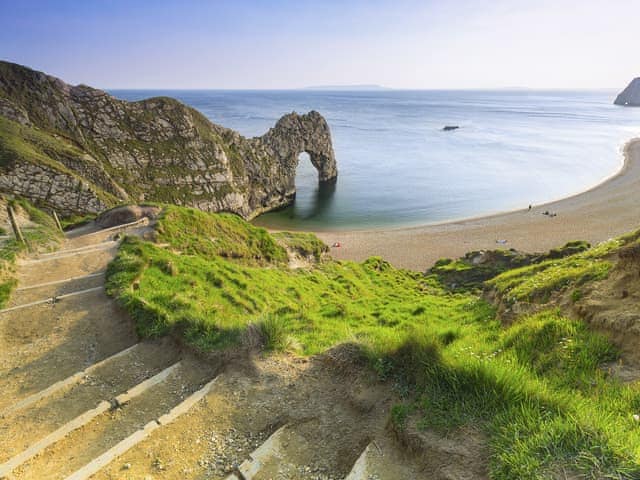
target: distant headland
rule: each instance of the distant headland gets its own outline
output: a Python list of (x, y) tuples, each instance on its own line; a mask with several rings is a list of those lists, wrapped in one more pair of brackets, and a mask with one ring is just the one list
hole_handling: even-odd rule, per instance
[(631, 81), (629, 85), (619, 94), (613, 104), (624, 106), (640, 106), (640, 76)]
[(364, 84), (360, 85), (330, 85), (310, 86), (302, 88), (305, 90), (330, 91), (384, 91), (393, 90), (392, 88), (374, 84)]

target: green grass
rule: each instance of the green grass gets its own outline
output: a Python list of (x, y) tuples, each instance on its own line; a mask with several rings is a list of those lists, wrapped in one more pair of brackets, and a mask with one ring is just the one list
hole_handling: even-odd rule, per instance
[[(24, 126), (0, 116), (0, 168), (7, 170), (17, 162), (26, 162), (45, 167), (49, 169), (69, 176), (86, 183), (88, 180), (66, 166), (65, 161), (70, 160), (74, 161), (84, 156), (85, 152), (67, 140), (60, 136), (27, 126)], [(91, 187), (98, 197), (108, 205), (117, 203), (117, 198), (100, 187), (92, 184)]]
[(304, 232), (278, 232), (271, 235), (277, 240), (281, 242), (286, 247), (304, 257), (308, 257), (312, 256), (317, 261), (321, 260), (322, 256), (329, 252), (328, 246), (313, 234)]
[[(141, 335), (164, 334), (175, 328), (183, 329), (189, 341), (204, 349), (221, 348), (237, 343), (247, 326), (267, 313), (286, 318), (289, 332), (297, 338), (303, 353), (317, 353), (345, 339), (356, 339), (370, 343), (381, 341), (395, 343), (402, 342), (402, 333), (423, 321), (427, 311), (452, 321), (468, 314), (464, 307), (469, 299), (436, 295), (423, 295), (430, 289), (419, 274), (394, 269), (378, 259), (371, 259), (363, 264), (330, 262), (312, 270), (291, 271), (283, 267), (250, 266), (217, 256), (181, 255), (129, 237), (124, 243), (116, 261), (111, 265), (108, 286), (109, 290), (120, 295), (125, 304), (136, 309), (153, 310), (157, 316), (138, 323)], [(139, 283), (136, 291), (128, 288), (136, 279)], [(176, 275), (169, 272), (168, 264), (180, 273)]]
[(278, 264), (287, 262), (287, 254), (284, 248), (264, 229), (255, 227), (234, 214), (222, 214), (212, 215), (195, 209), (167, 206), (160, 217), (157, 229), (159, 242), (169, 243), (173, 248), (187, 254), (196, 254), (205, 258), (220, 257), (251, 262), (258, 264), (273, 263)]
[(60, 222), (63, 230), (68, 231), (79, 227), (87, 224), (95, 219), (97, 215), (93, 214), (75, 214), (60, 218)]
[[(455, 260), (444, 258), (437, 261), (428, 273), (435, 276), (438, 281), (449, 288), (457, 291), (480, 289), (484, 287), (485, 282), (499, 275), (504, 272), (537, 264), (550, 260), (557, 260), (586, 251), (591, 247), (586, 241), (572, 241), (559, 248), (555, 248), (544, 254), (529, 254), (512, 250), (501, 249), (469, 252), (465, 256)], [(538, 270), (533, 270), (537, 275)]]
[(56, 249), (62, 239), (62, 235), (57, 228), (53, 218), (24, 199), (15, 199), (8, 203), (15, 209), (20, 208), (24, 211), (31, 222), (33, 222), (33, 226), (27, 228), (23, 227), (22, 232), (27, 245), (22, 244), (13, 238), (6, 239), (0, 246), (0, 308), (4, 308), (17, 284), (15, 268), (16, 257), (27, 250), (35, 251), (50, 250)]
[(547, 260), (539, 263), (507, 271), (486, 282), (488, 286), (493, 288), (509, 303), (520, 301), (528, 302), (545, 301), (551, 293), (570, 287), (577, 287), (587, 282), (606, 278), (612, 266), (612, 262), (609, 258), (624, 242), (619, 239), (614, 239), (582, 252), (558, 259)]
[[(491, 445), (491, 479), (544, 479), (562, 468), (579, 473), (585, 478), (640, 479), (640, 425), (631, 417), (640, 411), (640, 384), (618, 384), (601, 366), (618, 358), (618, 352), (606, 338), (587, 329), (583, 323), (563, 317), (559, 311), (548, 311), (522, 318), (507, 328), (496, 320), (493, 308), (472, 293), (450, 293), (433, 279), (417, 273), (396, 269), (378, 257), (361, 263), (325, 261), (308, 270), (288, 270), (265, 233), (232, 216), (195, 213), (187, 209), (171, 208), (161, 221), (159, 242), (169, 244), (169, 249), (128, 237), (108, 272), (108, 289), (132, 313), (142, 336), (177, 335), (201, 351), (238, 347), (253, 331), (266, 351), (292, 351), (308, 356), (343, 343), (356, 344), (381, 380), (389, 381), (405, 400), (392, 410), (392, 421), (401, 428), (411, 418), (419, 418), (420, 426), (444, 431), (471, 423), (487, 431)], [(533, 266), (539, 270), (516, 274), (520, 284), (565, 285), (548, 276), (563, 265), (570, 270), (571, 284), (598, 277), (598, 267), (621, 243), (615, 241), (558, 261)], [(220, 245), (228, 243), (236, 254), (216, 253)], [(216, 242), (208, 241), (214, 231)]]

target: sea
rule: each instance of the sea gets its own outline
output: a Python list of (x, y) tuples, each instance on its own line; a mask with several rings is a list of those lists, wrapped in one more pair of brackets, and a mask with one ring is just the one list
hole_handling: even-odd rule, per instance
[[(306, 230), (354, 230), (417, 226), (513, 210), (573, 195), (596, 185), (617, 172), (623, 164), (622, 148), (627, 141), (640, 135), (640, 109), (612, 105), (617, 92), (609, 90), (583, 91), (517, 89), (489, 91), (416, 91), (394, 90), (362, 91), (317, 91), (117, 90), (109, 92), (119, 98), (132, 101), (161, 95), (173, 97), (199, 110), (213, 122), (236, 130), (248, 137), (263, 135), (284, 113), (317, 110), (327, 119), (331, 130), (339, 173), (334, 185), (319, 185), (316, 172), (305, 153), (301, 153), (296, 175), (297, 196), (291, 206), (259, 216), (254, 222), (266, 227)], [(443, 131), (445, 125), (456, 125), (459, 129)]]

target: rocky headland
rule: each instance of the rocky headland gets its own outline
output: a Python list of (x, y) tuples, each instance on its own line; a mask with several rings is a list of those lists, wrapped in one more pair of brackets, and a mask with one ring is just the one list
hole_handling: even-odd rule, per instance
[(626, 106), (640, 106), (640, 77), (639, 77), (632, 80), (628, 86), (619, 94), (613, 104), (619, 105)]
[(224, 211), (236, 213), (248, 219), (266, 211), (287, 205), (295, 195), (295, 175), (299, 154), (307, 151), (321, 182), (336, 180), (337, 169), (328, 123), (317, 111), (301, 115), (293, 112), (284, 116), (263, 137), (247, 138), (234, 131), (212, 123), (201, 113), (172, 98), (160, 97), (134, 102), (122, 101), (100, 90), (83, 85), (71, 86), (59, 79), (13, 63), (0, 62), (0, 191), (24, 197), (57, 210), (62, 214), (95, 213), (118, 203), (163, 202), (195, 207), (207, 211)]

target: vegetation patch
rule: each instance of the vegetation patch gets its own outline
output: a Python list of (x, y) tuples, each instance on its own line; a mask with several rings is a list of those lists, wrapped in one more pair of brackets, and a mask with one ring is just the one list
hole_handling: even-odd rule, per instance
[[(405, 401), (393, 409), (392, 420), (401, 429), (408, 417), (418, 415), (423, 428), (444, 430), (470, 424), (487, 431), (492, 445), (491, 477), (497, 479), (544, 479), (557, 469), (578, 472), (586, 478), (640, 479), (640, 427), (633, 417), (640, 412), (640, 384), (620, 384), (602, 369), (602, 364), (616, 360), (618, 353), (608, 340), (553, 310), (521, 318), (508, 328), (496, 321), (494, 309), (473, 293), (448, 291), (434, 277), (397, 269), (378, 257), (361, 263), (326, 261), (306, 270), (290, 270), (275, 250), (273, 237), (233, 216), (204, 214), (171, 207), (160, 222), (158, 241), (170, 248), (128, 237), (108, 272), (108, 289), (131, 312), (143, 337), (174, 333), (201, 350), (221, 349), (240, 345), (253, 335), (266, 351), (296, 351), (304, 355), (323, 352), (340, 344), (357, 344), (381, 380), (390, 382)], [(559, 284), (552, 273), (564, 266), (569, 272), (569, 283), (579, 284), (585, 278), (597, 278), (606, 258), (620, 243), (615, 241), (559, 260), (548, 260), (520, 269), (509, 281), (527, 295)], [(228, 244), (236, 254), (219, 253), (208, 240), (214, 230), (221, 244)], [(170, 220), (181, 228), (166, 228)]]
[(11, 236), (0, 243), (0, 308), (4, 308), (17, 284), (15, 273), (15, 262), (18, 256), (25, 251), (50, 251), (58, 247), (62, 239), (62, 233), (58, 230), (53, 218), (24, 199), (16, 199), (8, 202), (15, 210), (20, 209), (25, 213), (31, 225), (21, 227), (27, 245), (23, 244)]
[(503, 249), (476, 251), (470, 252), (457, 260), (447, 259), (440, 259), (427, 273), (435, 276), (440, 283), (453, 290), (466, 290), (483, 288), (484, 282), (493, 278), (504, 272), (529, 265), (536, 264), (552, 259), (559, 259), (588, 250), (591, 246), (585, 241), (573, 241), (567, 243), (562, 247), (553, 249), (543, 254), (530, 254), (511, 249), (507, 250)]
[(546, 301), (551, 293), (559, 291), (571, 286), (575, 288), (589, 281), (601, 280), (607, 277), (613, 265), (609, 258), (624, 242), (619, 239), (614, 239), (603, 243), (580, 253), (557, 259), (546, 260), (539, 263), (507, 271), (487, 281), (487, 285), (491, 287), (509, 304), (522, 301), (527, 302)]
[(159, 219), (157, 227), (158, 241), (170, 244), (172, 248), (186, 254), (197, 255), (204, 258), (218, 257), (249, 262), (255, 264), (285, 264), (288, 259), (286, 251), (265, 229), (255, 227), (234, 214), (219, 214), (213, 215), (195, 209), (172, 206), (167, 206)]
[(283, 244), (288, 249), (301, 256), (306, 258), (313, 257), (316, 261), (320, 261), (323, 255), (327, 254), (329, 251), (329, 247), (316, 236), (314, 234), (303, 232), (279, 232), (273, 234), (273, 237)]

